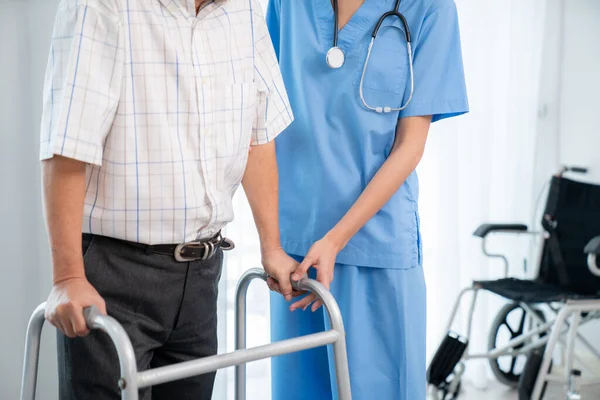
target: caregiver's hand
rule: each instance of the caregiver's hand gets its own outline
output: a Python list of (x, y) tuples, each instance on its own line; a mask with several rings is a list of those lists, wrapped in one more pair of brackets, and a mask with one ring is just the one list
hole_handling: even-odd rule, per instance
[(290, 301), (293, 297), (299, 295), (292, 288), (290, 276), (293, 272), (297, 270), (298, 262), (292, 258), (282, 249), (279, 248), (274, 250), (266, 251), (262, 253), (262, 263), (265, 271), (269, 276), (267, 283), (271, 290), (281, 293), (284, 297), (286, 301)]
[[(314, 267), (317, 271), (316, 280), (322, 284), (325, 288), (329, 290), (334, 277), (334, 269), (337, 256), (341, 248), (332, 238), (326, 235), (325, 237), (313, 244), (303, 261), (298, 267), (292, 276), (292, 280), (297, 281), (301, 279), (307, 272), (310, 267)], [(317, 299), (317, 297), (313, 292), (302, 299), (294, 303), (290, 307), (290, 312), (300, 308), (304, 310), (312, 303), (314, 302), (311, 308), (313, 312), (322, 306), (322, 301)]]

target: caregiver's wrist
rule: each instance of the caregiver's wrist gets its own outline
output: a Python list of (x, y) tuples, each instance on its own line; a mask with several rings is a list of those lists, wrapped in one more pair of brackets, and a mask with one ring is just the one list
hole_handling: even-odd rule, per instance
[(324, 239), (332, 245), (336, 251), (336, 252), (340, 252), (347, 244), (351, 236), (346, 233), (340, 227), (336, 227), (331, 230), (325, 235)]

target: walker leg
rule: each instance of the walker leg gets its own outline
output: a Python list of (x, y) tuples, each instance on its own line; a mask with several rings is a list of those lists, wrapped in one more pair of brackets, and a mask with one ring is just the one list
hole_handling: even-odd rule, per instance
[(138, 400), (139, 395), (138, 391), (137, 370), (137, 364), (135, 354), (130, 340), (124, 328), (113, 318), (109, 316), (102, 315), (96, 307), (92, 306), (83, 310), (87, 325), (91, 329), (98, 329), (108, 334), (114, 345), (119, 359), (121, 376), (118, 383), (121, 390), (121, 400)]
[[(267, 276), (264, 271), (257, 269), (252, 269), (243, 274), (238, 283), (236, 291), (235, 328), (235, 350), (246, 349), (246, 301), (248, 288), (251, 281), (258, 278), (266, 281)], [(246, 400), (246, 364), (240, 364), (235, 366), (235, 379), (234, 384), (235, 400)]]
[(38, 366), (39, 362), (39, 352), (43, 325), (45, 321), (45, 302), (37, 307), (31, 316), (28, 324), (26, 336), (25, 352), (22, 376), (21, 393), (20, 400), (34, 400), (36, 391)]
[(338, 390), (338, 395), (340, 400), (351, 400), (351, 388), (349, 376), (349, 370), (345, 337), (346, 336), (340, 309), (332, 294), (316, 281), (312, 280), (301, 280), (298, 286), (302, 290), (307, 290), (316, 294), (322, 301), (328, 313), (332, 329), (339, 333), (339, 338), (333, 344), (334, 360), (336, 372), (336, 378)]

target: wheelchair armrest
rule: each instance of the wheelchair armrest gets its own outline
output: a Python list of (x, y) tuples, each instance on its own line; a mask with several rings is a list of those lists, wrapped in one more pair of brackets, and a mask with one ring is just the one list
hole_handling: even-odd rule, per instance
[(515, 233), (526, 232), (528, 229), (527, 225), (521, 224), (493, 224), (487, 223), (479, 226), (475, 231), (473, 235), (477, 237), (484, 238), (490, 233), (495, 232), (502, 232)]
[(589, 254), (600, 254), (600, 236), (596, 236), (588, 242), (584, 249), (584, 253)]

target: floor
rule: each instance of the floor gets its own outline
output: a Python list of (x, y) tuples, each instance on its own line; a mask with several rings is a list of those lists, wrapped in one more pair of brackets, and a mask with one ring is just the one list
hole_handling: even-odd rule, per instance
[[(489, 386), (485, 391), (479, 390), (472, 385), (468, 384), (465, 384), (462, 395), (460, 396), (458, 400), (518, 400), (517, 392), (506, 387), (499, 383), (493, 382)], [(543, 400), (565, 400), (563, 389), (561, 385), (555, 384), (553, 386), (549, 386), (546, 394)], [(586, 387), (581, 393), (581, 400), (600, 400), (600, 385)]]

